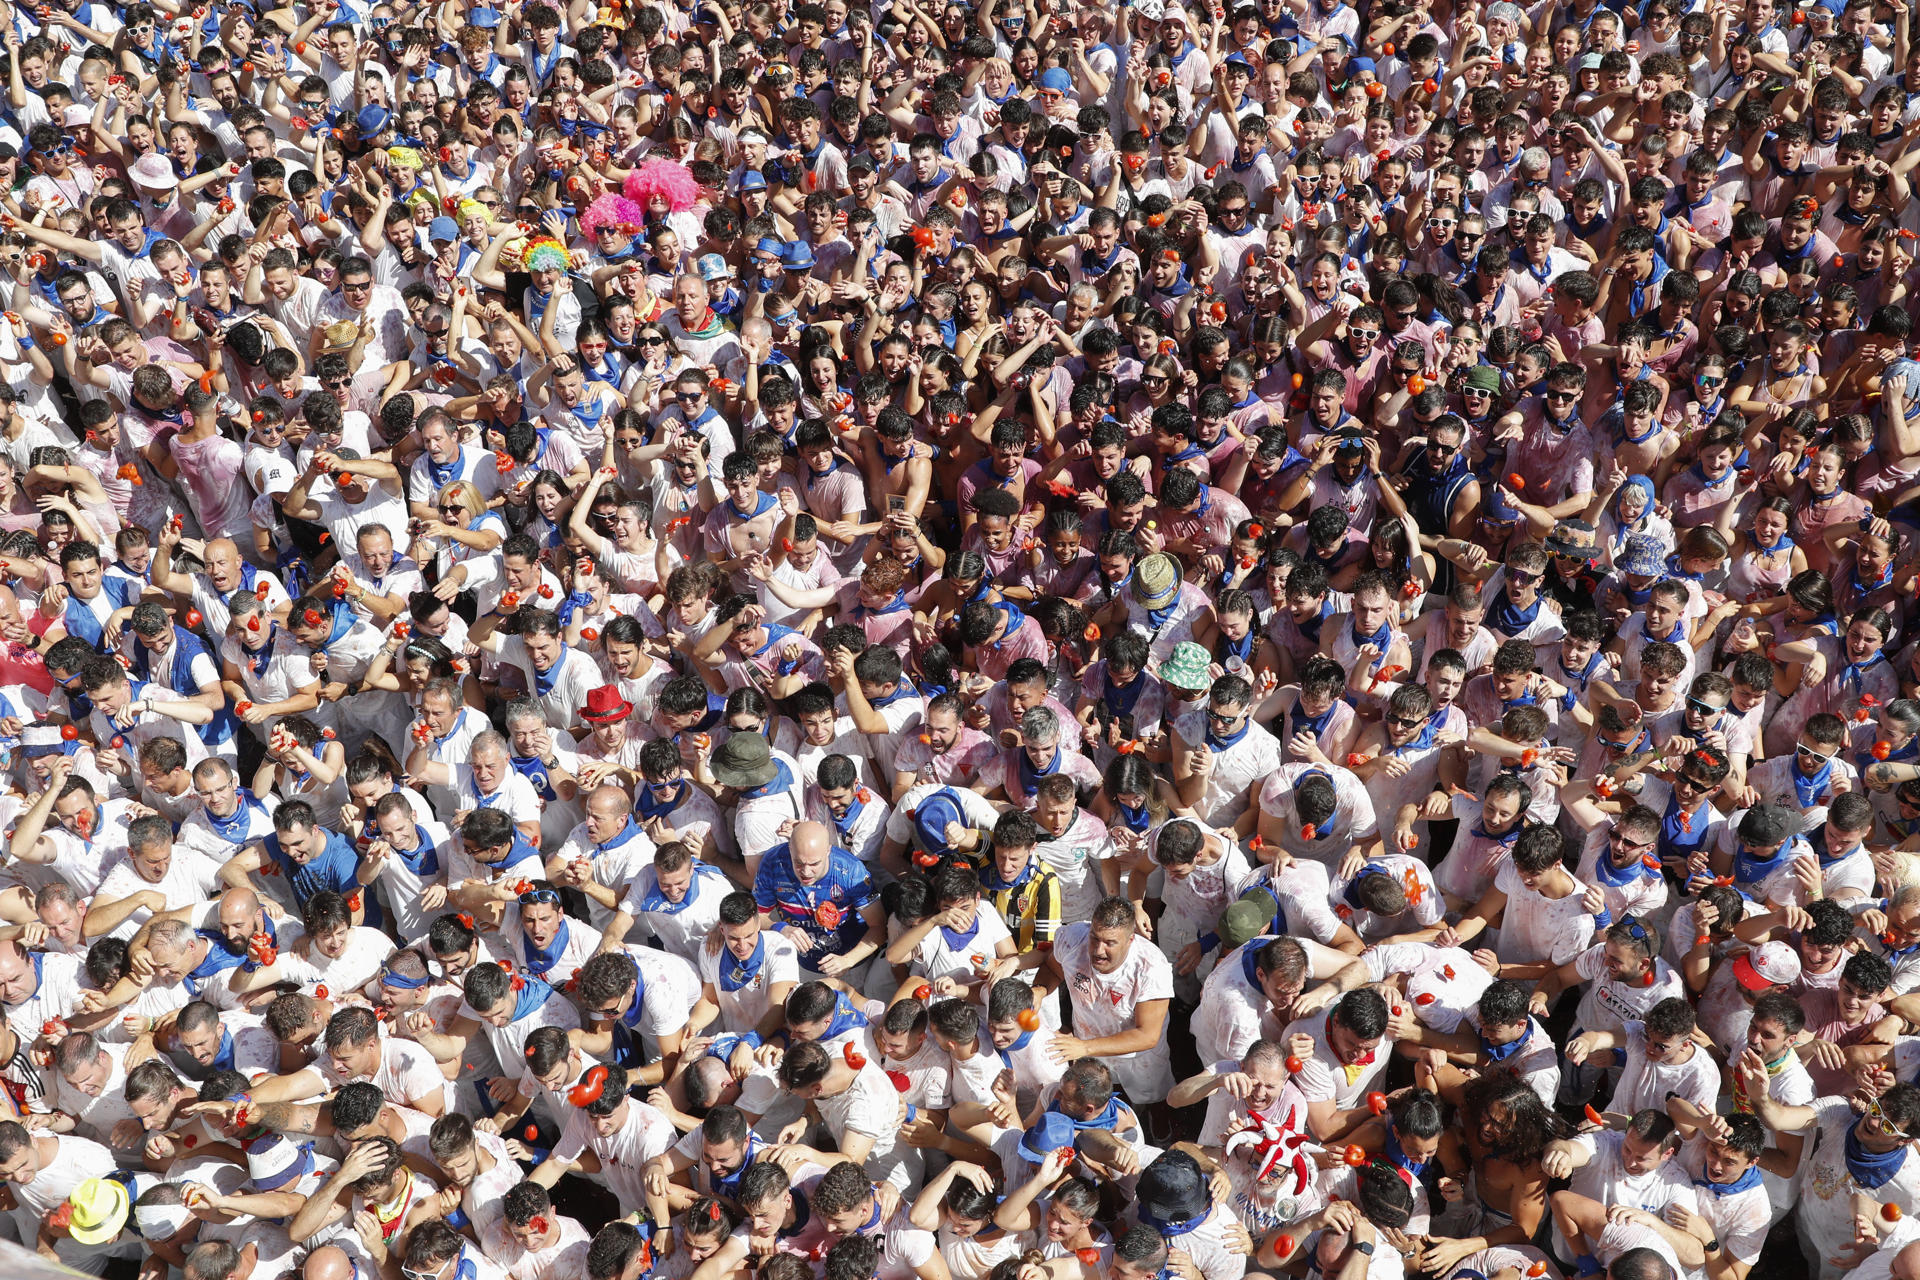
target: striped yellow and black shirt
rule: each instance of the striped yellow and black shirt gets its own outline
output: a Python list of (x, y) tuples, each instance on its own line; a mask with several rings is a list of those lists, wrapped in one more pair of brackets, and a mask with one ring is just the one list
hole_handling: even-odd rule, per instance
[(1023, 954), (1033, 950), (1036, 944), (1052, 944), (1062, 924), (1062, 895), (1057, 876), (1036, 859), (1031, 860), (1023, 879), (1012, 887), (1000, 888), (991, 867), (982, 876), (985, 894), (999, 912), (1015, 939), (1019, 952)]

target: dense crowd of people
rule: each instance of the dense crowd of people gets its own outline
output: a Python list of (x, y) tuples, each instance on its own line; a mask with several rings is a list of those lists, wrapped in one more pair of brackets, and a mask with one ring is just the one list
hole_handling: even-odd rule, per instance
[(1920, 1280), (1920, 647), (1906, 631), (1920, 569), (1920, 366), (1912, 358), (1920, 76), (1909, 0), (1573, 0), (905, 1), (859, 10), (840, 0), (0, 4), (0, 307), (0, 1237), (112, 1280), (1481, 1280), (1745, 1280), (1748, 1273)]

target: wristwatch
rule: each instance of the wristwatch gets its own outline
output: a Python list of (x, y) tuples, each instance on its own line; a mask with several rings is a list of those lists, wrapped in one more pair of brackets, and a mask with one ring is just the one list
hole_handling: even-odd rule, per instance
[(1375, 1251), (1375, 1244), (1371, 1241), (1355, 1241), (1352, 1246), (1357, 1252), (1370, 1257), (1374, 1255)]
[(1715, 1237), (1703, 1243), (1703, 1252), (1710, 1254), (1720, 1252), (1721, 1242)]

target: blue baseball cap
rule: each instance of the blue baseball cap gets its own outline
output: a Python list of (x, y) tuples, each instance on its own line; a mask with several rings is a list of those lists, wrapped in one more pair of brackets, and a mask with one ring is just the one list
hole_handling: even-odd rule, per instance
[(360, 110), (355, 117), (355, 124), (361, 136), (367, 138), (377, 134), (386, 128), (392, 119), (392, 113), (386, 108), (376, 105), (370, 105)]
[(1074, 1146), (1077, 1130), (1072, 1118), (1062, 1113), (1050, 1110), (1042, 1113), (1038, 1120), (1023, 1132), (1017, 1150), (1022, 1158), (1036, 1164), (1044, 1163), (1046, 1156), (1053, 1151)]
[(450, 243), (460, 239), (459, 227), (452, 217), (441, 215), (434, 218), (429, 225), (428, 234), (429, 241)]
[(1377, 69), (1375, 61), (1371, 58), (1366, 56), (1355, 56), (1350, 58), (1347, 67), (1347, 73), (1350, 77), (1361, 72), (1375, 72)]
[(1063, 93), (1071, 92), (1073, 87), (1072, 77), (1064, 68), (1053, 67), (1041, 73), (1038, 83), (1041, 89)]

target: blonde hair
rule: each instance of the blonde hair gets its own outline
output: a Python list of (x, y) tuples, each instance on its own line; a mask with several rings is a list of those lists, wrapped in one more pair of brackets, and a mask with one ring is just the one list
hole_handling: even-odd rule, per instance
[(438, 504), (442, 506), (458, 502), (466, 511), (468, 522), (485, 513), (485, 503), (476, 486), (465, 480), (456, 480), (443, 487), (438, 496)]

